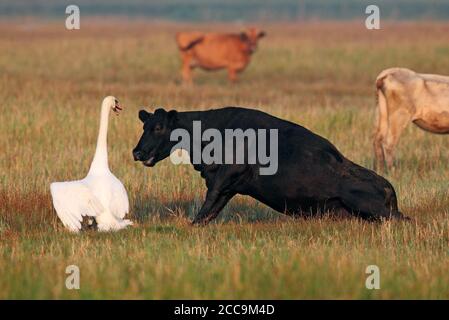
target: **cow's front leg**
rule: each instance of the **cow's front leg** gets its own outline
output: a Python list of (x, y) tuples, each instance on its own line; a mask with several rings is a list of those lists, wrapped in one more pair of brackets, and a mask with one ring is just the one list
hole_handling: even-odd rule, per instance
[(191, 85), (192, 83), (192, 67), (193, 69), (192, 62), (192, 57), (187, 53), (183, 53), (182, 58), (182, 67), (181, 72), (182, 76), (183, 84)]
[(218, 190), (208, 190), (205, 201), (203, 205), (198, 213), (194, 219), (192, 223), (195, 224), (206, 224), (218, 216), (218, 215), (223, 208), (228, 202), (236, 193), (230, 192), (221, 192)]
[(217, 171), (212, 171), (204, 173), (208, 189), (205, 202), (196, 216), (193, 221), (193, 224), (206, 224), (217, 216), (230, 199), (237, 193), (236, 187), (243, 183), (242, 179), (246, 178), (245, 172), (248, 168), (244, 165), (222, 165)]
[(228, 68), (228, 78), (231, 83), (236, 83), (237, 81), (237, 70), (232, 68)]

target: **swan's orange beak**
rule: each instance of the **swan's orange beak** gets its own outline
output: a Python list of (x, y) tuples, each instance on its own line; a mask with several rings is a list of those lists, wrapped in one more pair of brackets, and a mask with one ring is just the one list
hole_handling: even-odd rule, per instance
[(118, 100), (116, 98), (115, 103), (115, 107), (114, 105), (113, 110), (116, 114), (117, 115), (119, 115), (120, 111), (123, 110), (123, 109)]

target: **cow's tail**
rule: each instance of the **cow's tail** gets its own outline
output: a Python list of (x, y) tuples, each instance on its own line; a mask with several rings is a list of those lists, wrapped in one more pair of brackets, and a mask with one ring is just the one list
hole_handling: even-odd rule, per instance
[(194, 39), (189, 42), (186, 45), (182, 44), (178, 41), (178, 46), (181, 51), (185, 51), (189, 50), (195, 46), (200, 43), (204, 40), (204, 36), (200, 36), (200, 37)]
[(387, 76), (388, 75), (383, 75), (382, 77), (378, 77), (376, 80), (376, 98), (378, 110), (378, 124), (377, 128), (383, 132), (387, 130), (388, 117), (387, 102), (384, 89), (384, 81)]
[(374, 149), (376, 161), (375, 160), (374, 165), (375, 169), (383, 170), (383, 166), (385, 161), (383, 146), (388, 130), (388, 117), (387, 100), (385, 94), (385, 86), (384, 82), (388, 74), (382, 73), (376, 78), (376, 93), (377, 115), (377, 121), (374, 134)]

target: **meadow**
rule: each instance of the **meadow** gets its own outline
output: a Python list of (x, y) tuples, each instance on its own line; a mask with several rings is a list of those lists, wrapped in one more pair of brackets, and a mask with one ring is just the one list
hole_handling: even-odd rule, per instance
[[(241, 24), (182, 24), (105, 19), (83, 22), (80, 31), (66, 31), (63, 22), (0, 22), (0, 298), (117, 299), (186, 299), (248, 299), (449, 299), (449, 204), (448, 191), (449, 171), (448, 136), (428, 134), (413, 126), (407, 128), (398, 146), (396, 168), (385, 175), (396, 188), (401, 211), (413, 218), (412, 222), (369, 223), (353, 219), (294, 219), (277, 213), (252, 199), (239, 196), (233, 199), (216, 221), (205, 227), (192, 227), (189, 222), (202, 203), (206, 188), (198, 173), (189, 166), (175, 166), (167, 159), (152, 168), (146, 168), (132, 160), (131, 151), (139, 139), (142, 127), (136, 113), (143, 107), (150, 111), (157, 106), (180, 110), (198, 110), (231, 105), (256, 108), (300, 124), (329, 139), (348, 158), (371, 169), (373, 161), (372, 138), (375, 118), (374, 79), (382, 69), (392, 66), (402, 66), (429, 73), (449, 74), (449, 23), (384, 23), (381, 31), (367, 31), (362, 22), (318, 22), (263, 25), (269, 36), (262, 39), (250, 65), (236, 85), (227, 84), (226, 72), (208, 73), (196, 70), (194, 87), (180, 86), (180, 63), (174, 37), (175, 31), (191, 29), (240, 31)], [(86, 174), (95, 149), (101, 99), (110, 94), (116, 96), (125, 108), (122, 114), (110, 120), (109, 143), (109, 160), (112, 170), (124, 183), (130, 198), (133, 227), (117, 233), (83, 233), (75, 235), (65, 231), (52, 208), (49, 182), (80, 179)], [(379, 265), (381, 276), (381, 290), (367, 290), (365, 286), (367, 265)], [(67, 290), (65, 268), (73, 264), (80, 267), (80, 290)]]

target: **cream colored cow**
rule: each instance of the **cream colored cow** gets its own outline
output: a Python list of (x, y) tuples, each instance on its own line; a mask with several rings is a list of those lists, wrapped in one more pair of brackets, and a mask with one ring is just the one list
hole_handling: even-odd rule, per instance
[(378, 171), (385, 171), (385, 161), (388, 168), (393, 166), (394, 150), (401, 134), (408, 124), (412, 122), (422, 129), (433, 133), (444, 134), (449, 133), (449, 77), (429, 74), (420, 74), (406, 68), (390, 68), (381, 72), (376, 80), (378, 107), (378, 113), (377, 126), (374, 139), (374, 147), (376, 160), (375, 166)]

